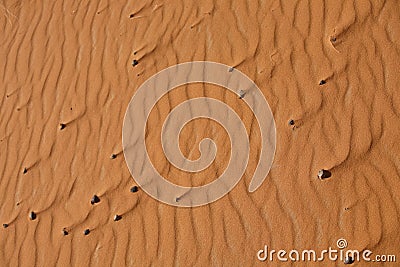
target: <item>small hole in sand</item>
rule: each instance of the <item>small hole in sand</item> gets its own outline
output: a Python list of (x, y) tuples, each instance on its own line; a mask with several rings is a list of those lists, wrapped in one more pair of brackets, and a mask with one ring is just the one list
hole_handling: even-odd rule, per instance
[(354, 263), (354, 259), (352, 257), (348, 256), (347, 256), (344, 261), (344, 264), (350, 264)]
[(31, 211), (29, 215), (29, 217), (31, 220), (35, 220), (37, 217), (36, 213), (32, 211)]
[(130, 192), (135, 193), (139, 191), (137, 190), (139, 190), (137, 186), (133, 186), (130, 190)]
[(322, 180), (323, 179), (330, 178), (331, 176), (331, 172), (327, 170), (321, 169), (318, 173), (318, 178)]
[(94, 195), (91, 200), (91, 204), (93, 205), (100, 202), (100, 198), (96, 195)]

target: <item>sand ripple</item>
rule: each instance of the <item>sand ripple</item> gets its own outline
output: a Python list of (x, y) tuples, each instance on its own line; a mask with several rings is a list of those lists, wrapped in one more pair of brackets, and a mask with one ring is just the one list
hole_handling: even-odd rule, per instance
[[(377, 253), (396, 253), (400, 240), (400, 159), (400, 96), (399, 92), (400, 26), (399, 1), (354, 1), (338, 0), (316, 1), (210, 1), (5, 1), (0, 6), (0, 223), (8, 223), (9, 227), (0, 229), (0, 266), (251, 266), (257, 264), (256, 252), (266, 244), (277, 249), (325, 249), (336, 244), (338, 238), (344, 237), (353, 249), (369, 249)], [(249, 194), (247, 189), (257, 162), (260, 134), (251, 114), (237, 97), (223, 90), (211, 90), (207, 86), (195, 85), (179, 88), (161, 100), (150, 117), (148, 139), (157, 138), (158, 126), (172, 108), (189, 97), (205, 96), (223, 100), (239, 113), (250, 134), (251, 158), (243, 179), (228, 195), (211, 205), (190, 209), (180, 209), (159, 203), (141, 191), (133, 193), (129, 190), (134, 184), (122, 156), (121, 132), (124, 113), (133, 93), (146, 79), (166, 67), (193, 60), (215, 61), (237, 68), (256, 82), (270, 104), (277, 126), (277, 150), (270, 174), (258, 191)], [(227, 136), (218, 124), (200, 120), (184, 129), (181, 145), (188, 158), (196, 158), (198, 142), (211, 134), (219, 149), (214, 163), (202, 173), (194, 176), (195, 184), (208, 183), (223, 172), (229, 153), (226, 149)], [(173, 182), (179, 172), (169, 166), (156, 145), (151, 151), (157, 168)], [(316, 177), (320, 169), (331, 170), (332, 177), (322, 181)], [(92, 195), (97, 195), (101, 202), (91, 205)], [(34, 221), (28, 217), (32, 210), (38, 215)], [(294, 119), (295, 125), (288, 126), (289, 119)], [(114, 215), (120, 215), (122, 220), (114, 221)], [(323, 266), (337, 266), (329, 261)]]

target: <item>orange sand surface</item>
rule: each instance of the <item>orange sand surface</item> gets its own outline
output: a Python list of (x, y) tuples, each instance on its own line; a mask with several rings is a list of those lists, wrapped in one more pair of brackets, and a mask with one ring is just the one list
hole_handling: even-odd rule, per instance
[[(397, 254), (397, 263), (354, 263), (353, 266), (398, 266), (400, 259), (400, 12), (400, 2), (395, 0), (348, 1), (344, 0), (308, 1), (231, 0), (179, 1), (23, 1), (1, 0), (0, 8), (0, 223), (9, 227), (0, 227), (0, 266), (313, 266), (343, 266), (343, 262), (259, 262), (256, 253), (266, 245), (275, 250), (336, 248), (336, 240), (345, 238), (350, 249), (369, 249), (375, 254)], [(205, 136), (215, 140), (218, 150), (215, 162), (201, 173), (185, 174), (174, 168), (165, 160), (158, 140), (162, 123), (171, 109), (186, 99), (203, 95), (223, 100), (239, 113), (250, 134), (250, 160), (244, 176), (229, 194), (212, 204), (195, 208), (177, 208), (160, 203), (141, 190), (131, 193), (130, 188), (135, 185), (124, 160), (121, 136), (123, 118), (130, 99), (144, 81), (166, 67), (195, 60), (215, 61), (234, 67), (249, 76), (259, 86), (272, 109), (277, 129), (277, 148), (272, 169), (262, 186), (251, 194), (247, 190), (258, 159), (260, 133), (251, 113), (234, 94), (216, 86), (198, 84), (180, 87), (163, 98), (153, 111), (148, 122), (150, 147), (149, 154), (159, 172), (174, 183), (194, 186), (210, 183), (222, 173), (230, 156), (228, 136), (220, 125), (205, 119), (194, 120), (182, 132), (180, 143), (183, 154), (192, 159), (199, 157), (198, 144)], [(320, 168), (331, 171), (332, 177), (322, 180), (316, 177)], [(92, 195), (97, 195), (101, 202), (91, 205)], [(31, 211), (37, 213), (35, 221), (28, 218)], [(119, 221), (112, 220), (117, 213), (122, 217)], [(139, 62), (135, 67), (131, 63), (135, 58)], [(296, 123), (288, 126), (290, 118)]]

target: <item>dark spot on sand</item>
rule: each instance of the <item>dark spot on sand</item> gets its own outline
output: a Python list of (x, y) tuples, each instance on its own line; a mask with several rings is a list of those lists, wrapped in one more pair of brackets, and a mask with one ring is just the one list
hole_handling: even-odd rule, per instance
[(84, 235), (88, 235), (90, 232), (90, 230), (89, 229), (85, 229), (84, 231)]
[(331, 37), (330, 41), (332, 42), (336, 42), (337, 38), (335, 37)]
[(35, 220), (37, 217), (36, 213), (32, 211), (31, 211), (29, 215), (29, 217), (31, 220)]
[(345, 264), (350, 264), (354, 263), (354, 259), (351, 257), (349, 256), (345, 258), (344, 263)]
[(321, 80), (319, 83), (319, 85), (323, 85), (327, 83), (326, 82), (325, 80)]
[(116, 154), (112, 154), (110, 157), (112, 159), (114, 159), (118, 156)]
[(129, 18), (133, 18), (134, 16), (134, 14), (130, 14)]
[(63, 231), (63, 235), (66, 236), (70, 233), (64, 228)]
[(3, 224), (3, 228), (6, 228), (10, 225), (7, 224)]
[(291, 120), (289, 120), (288, 124), (292, 126), (296, 123), (295, 122), (292, 118)]
[(26, 174), (28, 170), (26, 169), (28, 168), (24, 168), (23, 170), (23, 174)]
[(138, 187), (137, 186), (133, 186), (130, 190), (130, 192), (134, 193), (138, 192)]
[(239, 99), (243, 99), (246, 94), (246, 91), (242, 90), (239, 90), (238, 95), (239, 95)]
[(115, 215), (114, 217), (114, 221), (118, 221), (122, 219), (122, 216), (118, 215)]
[(66, 126), (66, 124), (62, 123), (60, 123), (60, 130), (63, 130)]
[(325, 179), (331, 177), (331, 172), (327, 170), (321, 169), (318, 173), (318, 178), (321, 179)]
[(134, 59), (132, 62), (132, 66), (134, 67), (134, 66), (138, 65), (139, 61), (138, 63), (138, 60)]
[(96, 195), (94, 195), (91, 200), (91, 204), (93, 205), (100, 202), (100, 198)]

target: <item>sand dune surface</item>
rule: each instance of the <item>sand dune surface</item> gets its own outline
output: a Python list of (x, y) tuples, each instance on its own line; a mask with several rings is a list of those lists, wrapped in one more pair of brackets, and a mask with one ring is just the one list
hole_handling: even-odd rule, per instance
[[(0, 266), (344, 266), (341, 261), (307, 262), (258, 261), (256, 253), (266, 245), (275, 250), (309, 249), (322, 250), (335, 247), (338, 239), (345, 238), (350, 249), (371, 250), (375, 254), (396, 254), (399, 259), (400, 229), (400, 78), (398, 64), (400, 60), (400, 3), (394, 0), (358, 1), (339, 0), (311, 1), (228, 0), (182, 1), (20, 1), (2, 0), (0, 6), (0, 222)], [(131, 98), (142, 83), (166, 67), (195, 60), (220, 62), (241, 71), (257, 84), (271, 107), (277, 128), (276, 152), (272, 168), (263, 184), (253, 194), (247, 191), (255, 170), (260, 150), (260, 131), (251, 112), (235, 94), (217, 86), (206, 84), (193, 84), (176, 88), (161, 99), (150, 115), (148, 122), (148, 152), (157, 170), (170, 181), (185, 186), (204, 185), (218, 178), (227, 166), (230, 155), (228, 135), (219, 124), (207, 119), (194, 120), (183, 129), (179, 143), (183, 154), (191, 160), (199, 157), (198, 143), (206, 137), (214, 139), (218, 150), (215, 161), (203, 172), (187, 174), (172, 166), (166, 159), (159, 141), (162, 123), (173, 108), (189, 98), (208, 97), (222, 100), (237, 112), (249, 132), (250, 158), (245, 173), (235, 188), (216, 202), (196, 208), (179, 208), (160, 203), (141, 190), (129, 190), (136, 185), (125, 163), (121, 138), (124, 115)], [(330, 170), (331, 177), (321, 180), (316, 176), (321, 169)], [(369, 263), (375, 266), (399, 266), (395, 263)], [(366, 262), (355, 262), (352, 266), (366, 266)], [(99, 201), (91, 204), (94, 194)]]

